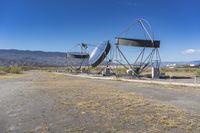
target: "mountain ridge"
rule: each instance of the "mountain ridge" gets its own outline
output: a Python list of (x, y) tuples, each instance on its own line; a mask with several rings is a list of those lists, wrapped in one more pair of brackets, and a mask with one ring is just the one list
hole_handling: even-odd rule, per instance
[[(62, 52), (49, 52), (37, 50), (36, 51), (28, 50), (7, 49), (6, 49), (0, 49), (0, 66), (9, 66), (13, 65), (26, 66), (52, 66), (59, 67), (66, 66), (67, 62), (66, 57), (66, 53)], [(163, 61), (161, 64), (161, 66), (165, 66), (171, 64), (181, 64), (179, 65), (188, 64), (193, 64), (198, 65), (200, 64), (200, 60), (196, 60), (194, 61)]]
[(36, 51), (26, 50), (8, 49), (0, 49), (0, 65), (3, 66), (17, 65), (22, 66), (65, 66), (66, 64), (66, 53), (62, 52), (54, 52)]

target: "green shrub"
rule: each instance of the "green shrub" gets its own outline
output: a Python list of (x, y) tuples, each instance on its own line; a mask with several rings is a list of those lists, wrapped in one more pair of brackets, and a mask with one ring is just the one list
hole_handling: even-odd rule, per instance
[(200, 77), (200, 69), (197, 69), (196, 72), (196, 76)]
[(11, 73), (18, 74), (22, 73), (22, 68), (17, 66), (6, 67), (4, 66), (0, 66), (0, 71), (6, 72), (7, 73)]
[(10, 73), (19, 74), (22, 72), (22, 68), (21, 67), (13, 66), (14, 67), (9, 67), (9, 71)]

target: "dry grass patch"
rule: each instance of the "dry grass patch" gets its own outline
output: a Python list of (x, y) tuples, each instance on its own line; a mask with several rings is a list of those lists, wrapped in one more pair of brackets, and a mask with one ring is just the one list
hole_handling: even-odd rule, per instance
[(58, 108), (62, 110), (69, 110), (74, 107), (79, 113), (80, 120), (81, 120), (85, 130), (90, 130), (90, 125), (94, 125), (98, 131), (115, 132), (133, 132), (131, 131), (140, 132), (152, 133), (157, 132), (200, 132), (200, 116), (196, 114), (192, 114), (182, 110), (174, 106), (170, 105), (162, 104), (158, 102), (137, 94), (115, 89), (115, 85), (103, 85), (98, 82), (92, 82), (94, 81), (89, 79), (69, 77), (61, 75), (57, 75), (49, 73), (44, 73), (42, 80), (37, 80), (33, 81), (33, 85), (38, 86), (44, 86), (44, 91), (48, 91), (52, 98), (55, 99)]
[(17, 74), (6, 74), (4, 75), (0, 75), (0, 80), (4, 80), (16, 78), (21, 78), (27, 76), (27, 74), (19, 74), (21, 75)]

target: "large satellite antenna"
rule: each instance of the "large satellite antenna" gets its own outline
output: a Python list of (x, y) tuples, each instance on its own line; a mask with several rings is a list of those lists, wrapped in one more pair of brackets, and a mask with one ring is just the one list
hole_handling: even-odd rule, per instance
[[(76, 47), (74, 47), (68, 52), (67, 52), (66, 56), (67, 62), (67, 66), (71, 69), (69, 70), (77, 72), (81, 71), (83, 70), (81, 70), (83, 66), (88, 66), (89, 57), (89, 53), (87, 51), (87, 46), (88, 48), (87, 44), (83, 43), (79, 44), (74, 46)], [(78, 49), (79, 46), (80, 50), (81, 51), (75, 52), (74, 51)]]
[[(114, 56), (107, 62), (110, 62), (101, 66), (106, 66), (104, 70), (107, 70), (105, 71), (112, 69), (111, 65), (118, 66), (126, 68), (128, 74), (132, 76), (134, 76), (140, 78), (142, 73), (148, 69), (150, 67), (154, 68), (151, 70), (155, 70), (155, 74), (159, 75), (159, 71), (161, 59), (160, 56), (158, 49), (160, 46), (160, 42), (159, 40), (155, 40), (154, 37), (150, 24), (144, 19), (137, 19), (135, 24), (139, 25), (142, 30), (145, 34), (145, 38), (140, 39), (136, 38), (125, 37), (120, 35), (120, 36), (115, 37), (115, 42), (116, 50), (115, 48), (116, 58), (115, 60)], [(79, 71), (80, 71), (83, 66), (88, 66), (96, 67), (103, 63), (104, 60), (107, 56), (111, 49), (111, 43), (108, 41), (104, 41), (95, 47), (89, 56), (89, 52), (87, 52), (88, 45), (84, 43), (77, 45), (81, 48), (79, 52), (77, 52), (71, 51), (67, 52), (67, 60), (68, 66), (70, 66), (72, 70)], [(126, 56), (127, 51), (124, 52), (121, 47), (122, 46), (135, 47), (139, 47), (142, 49), (138, 56), (135, 58), (134, 62), (130, 62), (128, 59), (133, 55)], [(129, 32), (129, 30), (135, 25), (131, 25), (123, 32), (125, 33)], [(117, 62), (112, 62), (112, 61), (116, 61)], [(116, 71), (118, 70), (120, 69), (116, 69)], [(147, 52), (150, 51), (149, 53)]]
[[(115, 57), (120, 57), (124, 59), (126, 63), (124, 64), (121, 60), (117, 59), (116, 58), (117, 63), (118, 63), (123, 66), (127, 69), (127, 73), (131, 75), (136, 77), (140, 77), (140, 74), (146, 70), (147, 68), (151, 66), (152, 67), (156, 70), (159, 71), (160, 64), (161, 60), (158, 49), (160, 46), (160, 41), (158, 40), (154, 40), (154, 36), (152, 30), (151, 32), (151, 27), (149, 23), (146, 20), (142, 19), (137, 19), (136, 22), (141, 28), (145, 34), (146, 39), (137, 39), (133, 38), (117, 37), (115, 38), (116, 44), (117, 55), (120, 55)], [(142, 49), (140, 53), (136, 59), (134, 63), (131, 63), (125, 55), (121, 49), (120, 46), (139, 47), (143, 48)], [(150, 53), (145, 57), (146, 48), (151, 49)], [(129, 28), (124, 32), (128, 32), (131, 28), (131, 25)]]
[(106, 42), (101, 43), (96, 47), (95, 48), (92, 52), (89, 59), (89, 63), (92, 67), (96, 67), (97, 66), (105, 59), (111, 48), (111, 43), (108, 41), (104, 41)]

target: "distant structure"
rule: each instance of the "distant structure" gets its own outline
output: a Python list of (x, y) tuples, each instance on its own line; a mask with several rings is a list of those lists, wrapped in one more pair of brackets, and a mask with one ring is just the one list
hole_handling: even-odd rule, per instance
[(88, 48), (87, 44), (83, 43), (77, 45), (72, 49), (76, 49), (77, 50), (79, 46), (80, 50), (80, 51), (77, 52), (76, 50), (76, 52), (72, 51), (67, 52), (66, 56), (67, 64), (68, 68), (70, 68), (69, 71), (80, 72), (82, 72), (82, 67), (84, 66), (88, 66), (89, 58), (89, 53), (87, 52), (87, 48)]
[[(148, 67), (152, 67), (152, 78), (159, 78), (160, 71), (160, 66), (161, 60), (160, 55), (158, 49), (160, 46), (160, 42), (159, 40), (155, 40), (153, 39), (153, 35), (149, 33), (152, 33), (152, 31), (148, 31), (147, 29), (151, 29), (151, 27), (149, 23), (146, 20), (142, 19), (137, 19), (136, 22), (138, 24), (141, 26), (142, 30), (148, 38), (146, 39), (125, 38), (123, 37), (116, 37), (116, 41), (115, 43), (118, 56), (116, 57), (120, 57), (124, 59), (126, 63), (126, 64), (123, 64), (121, 60), (120, 62), (121, 59), (116, 59), (117, 62), (122, 65), (128, 70), (128, 74), (139, 78), (141, 73), (145, 71)], [(130, 63), (125, 55), (120, 48), (121, 45), (132, 47), (141, 47), (143, 48), (133, 64)], [(145, 57), (145, 49), (152, 49), (150, 53)], [(132, 27), (129, 27), (129, 31), (130, 29)], [(126, 32), (128, 32), (127, 29)], [(129, 65), (126, 65), (127, 63)]]
[[(158, 50), (160, 46), (160, 42), (159, 40), (155, 40), (151, 30), (151, 27), (149, 23), (144, 19), (137, 19), (136, 22), (141, 28), (144, 33), (146, 38), (144, 39), (128, 38), (119, 36), (115, 37), (115, 52), (114, 52), (116, 55), (109, 59), (106, 65), (102, 69), (102, 75), (106, 75), (108, 76), (113, 75), (111, 64), (115, 64), (116, 67), (120, 65), (120, 67), (124, 67), (127, 71), (127, 74), (134, 77), (139, 78), (140, 78), (142, 73), (151, 67), (152, 68), (152, 72), (151, 77), (154, 78), (159, 78), (160, 72), (160, 66), (161, 60), (160, 55)], [(83, 64), (88, 64), (88, 66), (92, 67), (96, 67), (100, 65), (107, 56), (110, 51), (112, 47), (112, 45), (109, 41), (105, 41), (96, 46), (89, 56), (87, 49), (87, 44), (81, 43), (80, 48), (81, 48), (79, 52), (69, 51), (67, 53), (67, 58), (68, 66), (70, 66), (72, 70), (74, 70), (78, 72), (82, 72), (82, 66), (86, 66)], [(140, 53), (137, 57), (134, 63), (131, 63), (125, 55), (120, 46), (137, 47), (143, 48), (142, 49)], [(127, 33), (129, 29), (130, 31), (130, 26), (126, 31)], [(149, 54), (146, 49), (150, 50)], [(116, 71), (120, 69), (115, 69)], [(75, 60), (79, 60), (79, 62), (77, 61)]]

